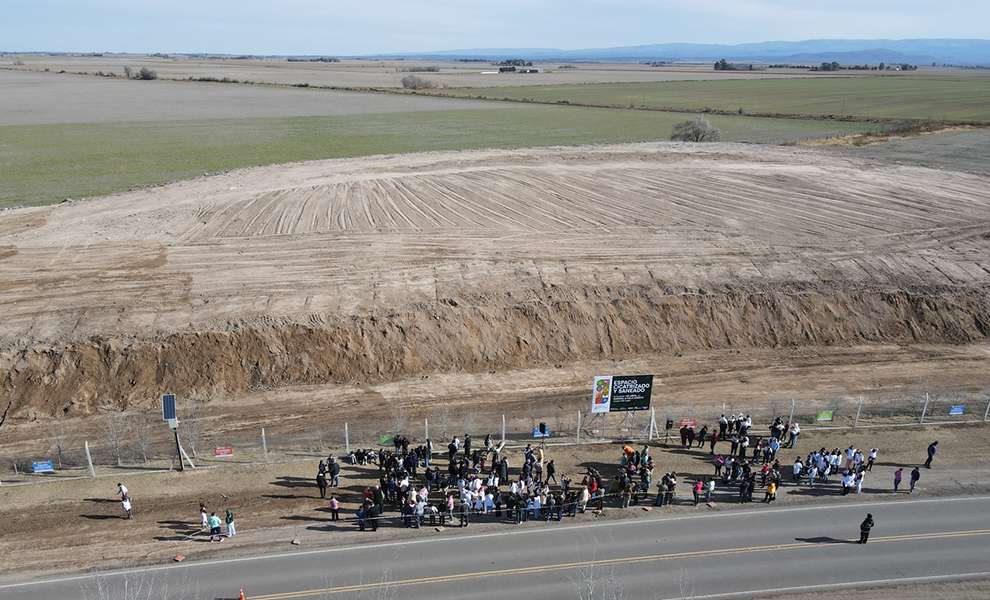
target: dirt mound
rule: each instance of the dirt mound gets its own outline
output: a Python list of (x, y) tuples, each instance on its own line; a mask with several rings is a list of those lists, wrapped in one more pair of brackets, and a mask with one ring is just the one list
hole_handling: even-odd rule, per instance
[(15, 414), (87, 414), (98, 408), (148, 404), (163, 390), (208, 397), (303, 383), (383, 381), (434, 372), (481, 371), (616, 356), (718, 349), (894, 343), (973, 343), (990, 337), (990, 179), (950, 172), (862, 164), (804, 149), (772, 149), (718, 144), (701, 147), (662, 145), (436, 154), (323, 162), (255, 169), (85, 203), (5, 213), (0, 225), (0, 393), (15, 398)]
[(711, 349), (876, 343), (973, 343), (990, 339), (990, 289), (959, 290), (850, 290), (824, 289), (726, 292), (668, 295), (657, 289), (636, 286), (620, 290), (588, 289), (515, 302), (483, 303), (483, 299), (460, 299), (379, 316), (330, 317), (311, 323), (274, 322), (232, 327), (223, 331), (177, 333), (155, 340), (98, 339), (59, 347), (41, 346), (0, 356), (0, 371), (4, 372), (3, 393), (15, 396), (18, 408), (37, 407), (50, 414), (87, 414), (106, 404), (117, 408), (143, 404), (168, 389), (189, 396), (235, 395), (248, 390), (306, 383), (375, 382), (433, 372), (514, 368), (591, 358), (632, 356), (641, 353), (673, 353)]

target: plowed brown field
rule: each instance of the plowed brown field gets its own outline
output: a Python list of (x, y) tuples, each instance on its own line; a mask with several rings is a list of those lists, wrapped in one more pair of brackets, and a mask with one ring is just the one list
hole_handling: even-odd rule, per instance
[(391, 380), (421, 374), (513, 368), (645, 353), (886, 343), (985, 344), (990, 333), (990, 178), (851, 159), (807, 149), (714, 145), (647, 145), (426, 154), (315, 162), (253, 169), (80, 203), (7, 212), (0, 217), (0, 392), (16, 397), (15, 411), (86, 414), (99, 405), (143, 404), (165, 389), (210, 396), (296, 384)]

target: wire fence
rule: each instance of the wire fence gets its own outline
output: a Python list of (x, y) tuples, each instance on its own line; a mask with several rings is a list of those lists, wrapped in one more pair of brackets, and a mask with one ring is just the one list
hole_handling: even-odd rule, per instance
[[(379, 413), (369, 413), (358, 422), (304, 418), (279, 420), (254, 429), (230, 429), (223, 427), (223, 418), (199, 413), (180, 418), (179, 437), (184, 451), (197, 466), (303, 460), (360, 449), (390, 448), (396, 435), (404, 436), (415, 446), (431, 438), (436, 452), (442, 452), (452, 437), (470, 434), (480, 446), (486, 436), (510, 446), (539, 440), (551, 443), (589, 443), (621, 440), (640, 441), (676, 437), (682, 424), (693, 423), (696, 429), (716, 429), (719, 416), (746, 415), (752, 418), (757, 436), (776, 418), (799, 423), (802, 429), (894, 427), (964, 423), (984, 423), (990, 421), (990, 394), (969, 392), (923, 393), (909, 394), (872, 394), (868, 396), (840, 396), (798, 400), (770, 399), (763, 401), (690, 402), (654, 397), (651, 410), (620, 413), (591, 414), (590, 408), (572, 410), (527, 408), (525, 414), (473, 410), (455, 413), (442, 406), (430, 413), (412, 415), (383, 407)], [(102, 416), (99, 434), (85, 440), (54, 425), (46, 450), (35, 449), (6, 457), (0, 465), (0, 486), (67, 478), (175, 469), (179, 466), (174, 436), (155, 413), (114, 413)], [(32, 467), (49, 460), (55, 473), (35, 474)]]

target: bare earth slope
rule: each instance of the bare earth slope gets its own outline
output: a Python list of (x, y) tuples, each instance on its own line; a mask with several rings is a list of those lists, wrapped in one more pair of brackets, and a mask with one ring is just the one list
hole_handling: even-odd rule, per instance
[(143, 404), (163, 390), (216, 395), (289, 384), (385, 380), (434, 372), (519, 367), (601, 357), (714, 349), (895, 343), (974, 343), (990, 338), (990, 179), (968, 174), (872, 163), (804, 149), (716, 145), (651, 144), (607, 147), (444, 153), (328, 161), (247, 170), (83, 203), (9, 212), (0, 216), (0, 391), (15, 396), (15, 409), (84, 415), (100, 405)]

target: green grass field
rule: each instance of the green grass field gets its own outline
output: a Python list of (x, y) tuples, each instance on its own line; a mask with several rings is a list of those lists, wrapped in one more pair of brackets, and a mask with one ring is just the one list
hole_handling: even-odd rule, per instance
[(443, 95), (551, 102), (565, 101), (586, 105), (700, 110), (708, 108), (724, 111), (770, 114), (855, 116), (864, 118), (949, 120), (956, 121), (990, 121), (990, 77), (960, 77), (911, 76), (817, 77), (770, 80), (764, 79), (719, 81), (679, 81), (648, 83), (626, 83), (448, 89), (437, 91)]
[[(124, 191), (133, 187), (153, 185), (241, 167), (318, 159), (421, 151), (668, 140), (673, 124), (688, 118), (687, 114), (548, 106), (523, 106), (492, 109), (313, 117), (94, 124), (21, 125), (0, 127), (0, 206), (47, 204), (64, 200)], [(735, 117), (712, 117), (713, 123), (721, 128), (724, 141), (776, 143), (863, 131), (869, 126), (852, 123)]]

